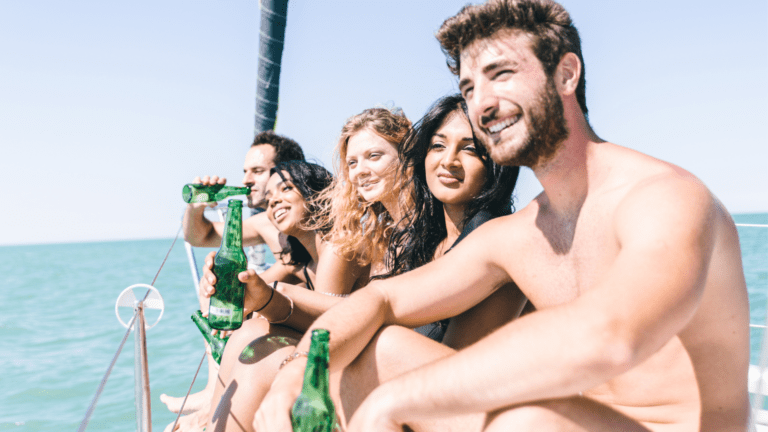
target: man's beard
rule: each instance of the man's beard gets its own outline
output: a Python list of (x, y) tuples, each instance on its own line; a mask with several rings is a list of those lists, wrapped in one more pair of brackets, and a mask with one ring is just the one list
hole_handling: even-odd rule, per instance
[(484, 143), (494, 161), (500, 165), (515, 166), (537, 167), (553, 158), (569, 134), (564, 116), (564, 111), (562, 102), (551, 77), (548, 77), (545, 86), (538, 94), (534, 103), (528, 112), (528, 120), (527, 134), (522, 145), (514, 154), (494, 157), (493, 147)]

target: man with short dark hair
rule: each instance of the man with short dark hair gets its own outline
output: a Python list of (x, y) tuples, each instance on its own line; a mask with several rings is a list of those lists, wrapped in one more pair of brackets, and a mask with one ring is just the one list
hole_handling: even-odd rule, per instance
[[(304, 160), (304, 154), (298, 143), (291, 139), (277, 134), (272, 131), (265, 131), (257, 134), (245, 158), (243, 184), (251, 188), (251, 192), (247, 197), (247, 206), (253, 208), (264, 208), (266, 204), (264, 195), (270, 169), (278, 163), (291, 160)], [(183, 218), (183, 228), (185, 240), (195, 247), (216, 247), (220, 245), (224, 222), (212, 222), (203, 216), (206, 207), (214, 207), (217, 203), (193, 203), (188, 205)], [(245, 220), (243, 224), (243, 246), (266, 244), (276, 255), (280, 250), (277, 230), (262, 212)], [(216, 176), (195, 177), (193, 183), (212, 184), (218, 183), (225, 184), (227, 179)]]
[[(584, 67), (578, 33), (564, 8), (549, 0), (492, 0), (482, 5), (468, 6), (444, 23), (437, 36), (459, 81), (475, 134), (498, 164), (530, 166), (545, 190), (520, 212), (485, 223), (446, 256), (406, 274), (369, 284), (317, 319), (311, 327), (330, 330), (330, 366), (341, 378), (340, 410), (349, 418), (347, 432), (416, 430), (557, 431), (744, 431), (748, 420), (749, 308), (737, 232), (729, 213), (696, 177), (679, 167), (600, 139), (588, 124), (584, 85)], [(537, 310), (509, 323), (472, 346), (455, 353), (396, 326), (414, 327), (459, 314), (510, 282), (520, 288)], [(282, 369), (255, 417), (256, 430), (289, 431), (288, 411), (299, 392), (310, 338), (305, 337)]]
[[(272, 131), (258, 133), (245, 157), (243, 184), (251, 188), (251, 192), (247, 197), (247, 206), (253, 209), (262, 209), (266, 207), (265, 194), (266, 184), (270, 176), (269, 171), (278, 163), (293, 160), (304, 160), (304, 154), (298, 143), (291, 139), (277, 134)], [(220, 245), (224, 226), (224, 222), (213, 222), (204, 217), (204, 212), (207, 207), (215, 207), (217, 203), (188, 203), (183, 219), (183, 229), (186, 242), (197, 247), (216, 247)], [(279, 257), (282, 248), (279, 239), (279, 231), (269, 220), (265, 212), (260, 212), (242, 221), (243, 246), (269, 247), (275, 257)], [(207, 413), (206, 404), (210, 402), (218, 372), (218, 365), (208, 352), (209, 380), (206, 389), (190, 396), (185, 403), (185, 398), (161, 395), (160, 399), (173, 412), (178, 412), (183, 402), (187, 413), (201, 409)], [(227, 179), (216, 176), (195, 177), (192, 183), (211, 184), (225, 184)], [(275, 280), (280, 279), (280, 275), (288, 272), (286, 263), (279, 261), (269, 271)], [(207, 317), (208, 298), (200, 295), (199, 300), (201, 309)], [(264, 263), (255, 263), (249, 257), (249, 267), (262, 271), (259, 265)]]

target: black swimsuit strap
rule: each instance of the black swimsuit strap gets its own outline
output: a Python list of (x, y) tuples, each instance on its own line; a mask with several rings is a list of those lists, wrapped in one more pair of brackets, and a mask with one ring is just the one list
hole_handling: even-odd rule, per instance
[(303, 268), (303, 271), (306, 281), (307, 288), (312, 291), (314, 291), (314, 287), (311, 279), (308, 272), (306, 264)]
[(447, 253), (457, 245), (461, 241), (468, 235), (477, 228), (484, 223), (494, 218), (489, 212), (485, 211), (480, 211), (467, 223), (462, 232), (446, 253)]

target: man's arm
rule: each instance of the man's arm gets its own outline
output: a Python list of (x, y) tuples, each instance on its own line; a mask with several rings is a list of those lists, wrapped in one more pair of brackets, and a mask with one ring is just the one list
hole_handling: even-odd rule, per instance
[[(196, 247), (220, 247), (224, 226), (224, 222), (212, 222), (204, 217), (205, 207), (214, 207), (216, 203), (205, 204), (198, 203), (187, 205), (183, 220), (183, 230), (186, 241)], [(266, 244), (274, 254), (279, 253), (280, 249), (278, 238), (279, 232), (271, 223), (265, 213), (260, 213), (243, 221), (243, 246), (251, 246), (261, 244)]]
[[(493, 260), (494, 254), (487, 246), (496, 232), (497, 221), (490, 221), (476, 230), (450, 253), (427, 265), (402, 275), (382, 281), (376, 281), (357, 291), (322, 315), (315, 321), (297, 346), (297, 351), (308, 351), (312, 328), (324, 328), (330, 330), (330, 369), (340, 370), (351, 362), (365, 347), (381, 327), (386, 324), (397, 324), (413, 327), (457, 315), (474, 306), (487, 297), (498, 287), (509, 281), (509, 277)], [(299, 393), (306, 359), (300, 357), (287, 364), (278, 375), (269, 394), (261, 404), (256, 418), (260, 425), (260, 430), (289, 431), (288, 410)]]
[[(213, 223), (204, 217), (205, 208), (217, 206), (215, 202), (209, 203), (191, 203), (187, 205), (183, 218), (182, 224), (185, 241), (196, 247), (216, 247), (220, 245), (224, 222), (219, 222)], [(226, 178), (220, 178), (217, 176), (204, 176), (203, 178), (195, 177), (192, 183), (197, 184), (209, 185), (218, 184), (226, 184)]]
[[(196, 247), (220, 247), (224, 226), (224, 222), (213, 222), (204, 217), (205, 208), (217, 206), (215, 202), (210, 203), (192, 203), (187, 205), (182, 222), (184, 237), (187, 242)], [(243, 246), (251, 246), (266, 243), (272, 252), (276, 253), (280, 251), (278, 236), (279, 232), (271, 223), (265, 213), (261, 213), (244, 220), (242, 228), (243, 232)], [(204, 176), (203, 178), (197, 177), (192, 182), (198, 184), (226, 184), (226, 178)]]
[[(509, 277), (494, 260), (494, 255), (486, 246), (495, 233), (496, 221), (491, 221), (476, 230), (452, 252), (429, 264), (393, 278), (373, 282), (352, 294), (350, 298), (320, 316), (310, 329), (325, 328), (331, 331), (330, 351), (332, 358), (330, 365), (331, 370), (339, 370), (351, 362), (362, 350), (381, 326), (393, 324), (409, 327), (415, 327), (457, 315), (471, 308), (494, 292), (496, 288), (509, 281)], [(309, 330), (303, 341), (296, 349), (309, 348)]]
[(215, 206), (216, 203), (193, 203), (187, 205), (183, 218), (182, 225), (183, 227), (184, 239), (193, 246), (198, 247), (218, 247), (221, 242), (221, 237), (224, 223), (220, 222), (213, 223), (204, 217), (204, 212), (207, 207)]
[(490, 411), (526, 402), (571, 396), (604, 383), (638, 365), (660, 349), (682, 330), (694, 314), (702, 293), (713, 245), (712, 227), (715, 205), (708, 191), (698, 181), (679, 179), (655, 181), (636, 190), (621, 204), (614, 218), (613, 228), (621, 250), (603, 279), (572, 302), (535, 312), (506, 325), (485, 339), (454, 355), (403, 375), (384, 384), (374, 391), (357, 412), (348, 430), (384, 430), (371, 428), (431, 417)]

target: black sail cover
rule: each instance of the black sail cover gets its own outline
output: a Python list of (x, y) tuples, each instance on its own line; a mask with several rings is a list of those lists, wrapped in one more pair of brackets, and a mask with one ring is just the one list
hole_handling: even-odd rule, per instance
[(258, 73), (256, 99), (255, 128), (255, 134), (268, 130), (273, 130), (275, 126), (278, 106), (279, 82), (287, 16), (288, 0), (260, 0), (261, 20), (260, 24)]

